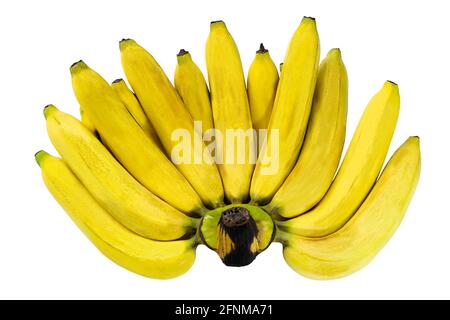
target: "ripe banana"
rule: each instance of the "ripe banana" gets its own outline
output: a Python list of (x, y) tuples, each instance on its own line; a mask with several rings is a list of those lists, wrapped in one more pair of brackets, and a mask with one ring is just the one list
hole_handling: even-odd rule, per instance
[(320, 66), (307, 133), (299, 158), (294, 168), (273, 198), (269, 205), (265, 206), (266, 211), (286, 218), (290, 218), (305, 212), (310, 209), (320, 201), (327, 191), (331, 184), (339, 163), (345, 138), (348, 86), (346, 69), (341, 57), (340, 49), (332, 49), (323, 61)]
[(98, 140), (75, 118), (60, 111), (55, 107), (51, 105), (44, 109), (49, 137), (60, 155), (97, 201), (121, 223), (131, 230), (147, 238), (159, 240), (172, 240), (180, 238), (196, 229), (198, 221), (183, 214), (154, 195), (135, 180), (114, 158)]
[[(51, 105), (44, 109), (49, 137), (62, 159), (55, 158), (42, 151), (35, 155), (48, 189), (79, 227), (106, 256), (127, 269), (146, 276), (164, 279), (177, 276), (187, 271), (194, 262), (197, 244), (203, 244), (215, 251), (226, 266), (247, 266), (274, 241), (282, 242), (285, 261), (297, 272), (314, 279), (329, 279), (344, 276), (361, 268), (370, 261), (390, 238), (400, 223), (416, 186), (420, 171), (420, 150), (418, 137), (410, 137), (394, 154), (379, 177), (397, 122), (400, 100), (397, 85), (388, 81), (367, 105), (337, 173), (345, 137), (347, 106), (347, 75), (339, 49), (332, 49), (319, 66), (319, 40), (314, 19), (305, 17), (293, 36), (279, 74), (267, 50), (261, 45), (248, 71), (247, 88), (237, 46), (223, 21), (212, 21), (206, 47), (206, 59), (210, 94), (204, 76), (187, 51), (183, 50), (178, 54), (173, 86), (154, 58), (132, 39), (120, 41), (122, 65), (132, 90), (120, 79), (110, 85), (98, 74), (81, 61), (71, 67), (73, 89), (80, 105), (81, 122)], [(202, 121), (201, 128), (194, 120)]]
[(264, 48), (263, 44), (261, 42), (260, 49), (256, 53), (255, 57), (248, 71), (247, 84), (248, 95), (253, 127), (255, 130), (267, 129), (274, 101), (279, 78), (277, 69), (272, 59), (271, 58), (268, 50)]
[(278, 240), (284, 242), (285, 246), (283, 251), (284, 257), (291, 268), (304, 276), (317, 279), (326, 279), (342, 277), (360, 269), (370, 262), (392, 236), (399, 225), (414, 193), (420, 174), (420, 146), (418, 137), (410, 137), (394, 154), (386, 166), (371, 192), (351, 220), (340, 230), (324, 238), (307, 238), (280, 232)]
[(149, 138), (127, 110), (117, 95), (108, 83), (97, 73), (81, 61), (71, 67), (73, 89), (80, 104), (93, 122), (100, 135), (114, 155), (131, 174), (150, 191), (176, 208), (186, 213), (201, 213), (205, 210), (199, 197), (183, 176), (167, 158), (156, 143)]
[(397, 84), (387, 81), (382, 88), (370, 101), (360, 121), (351, 141), (341, 166), (330, 188), (324, 197), (315, 208), (305, 214), (284, 222), (280, 226), (292, 233), (310, 237), (320, 237), (328, 235), (341, 228), (352, 216), (365, 198), (376, 180), (385, 159), (396, 124), (399, 112), (400, 100)]
[(147, 135), (154, 141), (159, 145), (160, 144), (159, 139), (156, 132), (151, 123), (145, 114), (139, 102), (133, 92), (129, 89), (127, 85), (123, 79), (116, 79), (111, 85), (115, 91), (126, 108)]
[(182, 49), (177, 56), (177, 63), (175, 71), (174, 82), (175, 88), (182, 99), (185, 106), (191, 115), (194, 121), (202, 121), (202, 131), (205, 132), (210, 129), (214, 129), (213, 119), (211, 106), (208, 88), (204, 76), (199, 68), (192, 59), (192, 58), (189, 52)]
[[(210, 26), (210, 32), (206, 45), (206, 60), (215, 128), (227, 139), (216, 139), (216, 151), (222, 159), (218, 165), (223, 182), (225, 193), (229, 201), (233, 203), (241, 203), (247, 200), (249, 191), (251, 177), (256, 159), (255, 141), (252, 128), (252, 123), (242, 66), (237, 46), (223, 21), (213, 21)], [(239, 130), (234, 132), (241, 135), (236, 139), (245, 138), (245, 145), (240, 149), (238, 142), (228, 146), (229, 139), (226, 131)]]
[[(295, 164), (302, 145), (309, 117), (317, 75), (319, 58), (319, 40), (314, 19), (305, 17), (296, 31), (290, 43), (285, 59), (268, 128), (267, 137), (258, 158), (251, 183), (250, 195), (254, 203), (263, 204), (267, 203), (279, 188)], [(271, 162), (271, 151), (276, 149), (279, 147), (279, 158), (278, 169), (275, 174), (264, 174), (264, 166)], [(275, 129), (280, 131), (271, 131)]]
[(89, 117), (80, 105), (80, 115), (81, 121), (86, 128), (94, 134), (96, 133), (96, 131), (95, 127), (93, 123)]
[(195, 250), (196, 244), (194, 238), (183, 240), (163, 242), (143, 238), (124, 227), (112, 217), (96, 201), (63, 161), (48, 154), (43, 151), (36, 153), (36, 160), (41, 168), (44, 181), (50, 192), (77, 225), (96, 247), (107, 257), (119, 265), (135, 273), (152, 278), (165, 279), (176, 277), (188, 271), (195, 261)]
[(176, 163), (177, 167), (191, 184), (205, 204), (210, 207), (220, 206), (223, 202), (224, 195), (221, 179), (216, 165), (208, 152), (204, 152), (205, 146), (199, 133), (194, 130), (193, 120), (166, 75), (153, 57), (133, 40), (127, 39), (120, 42), (122, 65), (128, 80), (142, 105), (145, 112), (155, 128), (166, 151), (170, 155), (179, 142), (172, 140), (172, 135), (176, 129), (181, 129), (189, 134), (190, 138), (189, 144), (192, 156), (188, 163)]

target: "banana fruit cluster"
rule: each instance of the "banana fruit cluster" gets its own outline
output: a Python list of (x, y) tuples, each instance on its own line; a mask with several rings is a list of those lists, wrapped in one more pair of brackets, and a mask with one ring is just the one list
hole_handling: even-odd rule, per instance
[[(49, 104), (43, 109), (49, 137), (60, 158), (41, 150), (35, 155), (46, 187), (76, 224), (102, 253), (117, 264), (131, 271), (152, 278), (169, 279), (187, 272), (194, 262), (196, 247), (203, 244), (215, 252), (227, 266), (247, 266), (274, 241), (282, 243), (284, 258), (292, 269), (308, 278), (329, 279), (343, 277), (367, 265), (391, 237), (399, 225), (414, 193), (420, 174), (420, 142), (417, 136), (408, 137), (383, 168), (399, 115), (400, 98), (397, 84), (387, 80), (368, 103), (342, 160), (346, 129), (348, 86), (347, 72), (339, 49), (331, 49), (320, 63), (320, 47), (315, 18), (305, 17), (293, 35), (279, 73), (267, 49), (261, 44), (245, 78), (237, 46), (223, 21), (213, 21), (206, 45), (207, 81), (188, 51), (182, 50), (178, 53), (173, 85), (151, 54), (132, 39), (124, 39), (120, 43), (122, 65), (129, 86), (122, 78), (109, 83), (81, 60), (70, 67), (73, 90), (80, 107), (80, 120)], [(233, 130), (245, 133), (245, 144), (230, 144), (220, 137)], [(180, 138), (183, 134), (190, 136), (184, 143), (180, 157)], [(266, 173), (270, 162), (276, 169)]]

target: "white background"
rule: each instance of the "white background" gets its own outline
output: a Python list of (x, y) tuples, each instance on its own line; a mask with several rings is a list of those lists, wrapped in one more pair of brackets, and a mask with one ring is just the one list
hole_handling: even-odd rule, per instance
[[(1, 174), (0, 263), (0, 298), (145, 298), (149, 299), (190, 298), (284, 299), (315, 298), (450, 298), (450, 248), (449, 172), (450, 64), (449, 19), (445, 1), (285, 1), (154, 1), (41, 1), (2, 1), (0, 5), (0, 108)], [(72, 92), (69, 71), (70, 64), (82, 58), (110, 81), (123, 76), (120, 64), (118, 41), (125, 37), (134, 38), (152, 53), (172, 78), (178, 50), (185, 47), (204, 71), (204, 47), (211, 20), (224, 19), (237, 42), (246, 72), (259, 44), (262, 40), (277, 63), (282, 61), (290, 37), (304, 15), (316, 17), (321, 40), (322, 58), (330, 48), (340, 47), (349, 73), (349, 110), (347, 143), (369, 98), (389, 79), (399, 83), (402, 102), (400, 117), (389, 154), (410, 135), (420, 135), (423, 157), (422, 175), (417, 191), (402, 225), (389, 243), (369, 266), (349, 277), (333, 281), (314, 281), (306, 279), (292, 271), (283, 260), (281, 246), (275, 243), (247, 268), (226, 268), (213, 251), (199, 246), (196, 262), (190, 271), (177, 279), (166, 281), (147, 279), (124, 270), (102, 256), (75, 226), (44, 188), (33, 154), (40, 149), (55, 152), (47, 137), (42, 110), (46, 104), (53, 103), (63, 110), (78, 115), (78, 107)]]

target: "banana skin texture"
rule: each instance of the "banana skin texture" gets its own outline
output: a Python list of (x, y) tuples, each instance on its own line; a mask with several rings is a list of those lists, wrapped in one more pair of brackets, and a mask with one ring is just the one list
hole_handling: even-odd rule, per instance
[[(186, 178), (206, 205), (213, 208), (219, 206), (223, 203), (224, 193), (221, 178), (216, 165), (209, 154), (204, 152), (205, 146), (200, 136), (194, 129), (193, 120), (176, 91), (163, 71), (151, 54), (133, 40), (128, 39), (120, 41), (120, 46), (123, 69), (130, 84), (142, 105), (145, 112), (155, 128), (166, 152), (169, 156), (179, 142), (172, 140), (172, 133), (178, 129), (186, 130), (191, 138), (192, 161), (188, 163), (176, 163), (177, 168)], [(194, 163), (196, 158), (204, 160), (199, 163)]]
[[(244, 77), (241, 61), (237, 47), (232, 37), (223, 21), (216, 21), (211, 23), (210, 30), (206, 45), (206, 62), (211, 93), (211, 102), (215, 128), (224, 135), (228, 129), (237, 129), (246, 132), (253, 129)], [(250, 134), (243, 152), (246, 159), (242, 164), (237, 161), (238, 151), (236, 144), (230, 147), (220, 139), (217, 140), (217, 150), (221, 150), (223, 157), (223, 163), (218, 165), (222, 179), (226, 196), (231, 203), (241, 203), (247, 201), (250, 185), (250, 181), (254, 166), (250, 160), (250, 155), (254, 154), (256, 145), (252, 134)], [(232, 158), (232, 161), (226, 160)]]
[(339, 49), (332, 49), (320, 66), (307, 133), (305, 139), (299, 159), (291, 172), (265, 209), (267, 211), (285, 218), (292, 218), (309, 210), (321, 200), (330, 187), (339, 164), (345, 138), (347, 110), (348, 83), (346, 69)]
[[(319, 58), (319, 40), (315, 20), (311, 18), (304, 18), (291, 40), (285, 59), (268, 127), (267, 137), (258, 158), (252, 178), (250, 192), (252, 201), (258, 204), (266, 204), (275, 193), (294, 166), (299, 154), (305, 134), (308, 122), (318, 70)], [(268, 162), (269, 151), (275, 149), (273, 144), (278, 145), (279, 155), (278, 168), (274, 174), (264, 174), (263, 165)], [(280, 134), (275, 136), (275, 131)]]
[[(212, 21), (205, 49), (207, 78), (186, 50), (181, 49), (177, 57), (173, 85), (152, 55), (134, 40), (125, 39), (120, 42), (120, 56), (127, 83), (121, 78), (110, 83), (81, 60), (70, 67), (72, 86), (80, 108), (81, 121), (51, 105), (43, 109), (49, 137), (60, 158), (41, 151), (35, 155), (44, 182), (50, 192), (79, 228), (104, 255), (119, 265), (137, 274), (156, 279), (169, 279), (184, 274), (194, 264), (197, 245), (204, 245), (213, 251), (226, 266), (242, 267), (250, 264), (274, 242), (282, 243), (284, 260), (294, 271), (311, 279), (333, 279), (346, 276), (361, 269), (373, 259), (393, 235), (403, 219), (419, 179), (421, 163), (420, 140), (412, 135), (398, 148), (383, 168), (397, 122), (400, 106), (400, 96), (397, 84), (388, 80), (367, 104), (342, 160), (347, 121), (348, 79), (340, 49), (331, 49), (319, 65), (320, 47), (315, 18), (304, 17), (291, 39), (279, 73), (267, 49), (261, 44), (246, 74), (247, 84), (237, 45), (223, 21)], [(189, 137), (183, 144), (189, 162), (178, 161), (174, 155), (181, 142), (176, 137), (181, 131)], [(239, 130), (246, 140), (231, 144), (219, 137), (230, 129)], [(268, 173), (266, 168), (272, 165), (276, 169)]]
[(195, 261), (195, 242), (193, 238), (189, 239), (167, 242), (156, 241), (144, 238), (131, 231), (118, 222), (105, 210), (99, 204), (61, 159), (54, 157), (43, 151), (36, 153), (36, 160), (41, 168), (43, 179), (48, 189), (53, 196), (64, 209), (79, 228), (104, 255), (122, 267), (136, 273), (147, 277), (159, 279), (167, 279), (176, 277), (188, 271)]
[(316, 279), (330, 279), (343, 277), (360, 269), (370, 262), (392, 236), (400, 224), (402, 220), (414, 193), (419, 178), (421, 165), (420, 144), (418, 137), (410, 137), (394, 154), (386, 166), (376, 184), (355, 214), (345, 226), (338, 231), (328, 236), (321, 238), (307, 238), (287, 233), (279, 234), (279, 240), (285, 244), (283, 252), (284, 257), (290, 267), (304, 276)]

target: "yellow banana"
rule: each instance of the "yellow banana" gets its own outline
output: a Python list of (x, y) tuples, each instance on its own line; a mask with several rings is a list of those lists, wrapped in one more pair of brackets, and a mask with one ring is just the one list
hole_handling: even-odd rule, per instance
[(41, 168), (44, 181), (50, 192), (77, 225), (96, 247), (107, 257), (119, 265), (135, 273), (152, 278), (165, 279), (176, 277), (188, 271), (195, 261), (195, 243), (194, 239), (163, 242), (143, 238), (121, 225), (102, 208), (62, 160), (51, 156), (43, 151), (36, 153), (36, 160)]
[(83, 109), (89, 116), (108, 148), (129, 172), (142, 184), (153, 193), (178, 209), (186, 213), (194, 212), (199, 213), (205, 210), (199, 197), (185, 178), (167, 158), (159, 147), (156, 142), (149, 138), (127, 110), (117, 95), (108, 83), (97, 73), (81, 61), (71, 67), (73, 89), (78, 100)]
[(93, 123), (89, 117), (84, 111), (81, 106), (80, 109), (80, 113), (81, 121), (86, 128), (90, 131), (95, 134), (96, 132), (96, 131), (95, 127)]
[[(216, 157), (218, 151), (220, 160), (218, 165), (223, 182), (226, 196), (230, 202), (243, 202), (247, 200), (249, 191), (251, 177), (256, 159), (255, 141), (252, 128), (251, 118), (242, 65), (237, 47), (232, 37), (223, 21), (216, 21), (211, 23), (209, 36), (206, 45), (206, 59), (215, 129), (223, 135), (224, 139), (216, 139)], [(233, 136), (229, 138), (227, 131), (236, 134), (241, 143), (230, 144), (237, 141)]]
[(158, 240), (173, 240), (182, 237), (186, 234), (194, 231), (198, 223), (197, 219), (190, 218), (172, 207), (154, 195), (133, 178), (114, 158), (98, 140), (75, 118), (60, 111), (55, 107), (51, 105), (45, 108), (44, 113), (46, 118), (48, 134), (53, 144), (66, 163), (82, 182), (97, 201), (121, 223), (131, 230), (145, 237)]
[(130, 113), (143, 130), (147, 133), (150, 138), (158, 144), (160, 143), (156, 132), (151, 123), (145, 114), (139, 102), (133, 92), (129, 89), (127, 85), (123, 79), (116, 79), (111, 85), (112, 87), (118, 95), (120, 99)]
[(331, 184), (339, 163), (345, 139), (348, 85), (346, 68), (342, 61), (339, 49), (332, 49), (320, 65), (309, 123), (304, 143), (297, 163), (270, 203), (265, 209), (272, 214), (277, 214), (285, 218), (289, 218), (305, 212), (310, 209), (322, 199)]
[(186, 161), (175, 161), (177, 167), (191, 184), (205, 204), (211, 207), (220, 206), (223, 202), (223, 188), (218, 170), (210, 154), (205, 152), (205, 146), (199, 133), (195, 131), (193, 121), (189, 113), (182, 103), (181, 99), (165, 74), (153, 57), (133, 40), (127, 39), (120, 42), (122, 65), (128, 80), (133, 90), (136, 94), (145, 112), (155, 128), (167, 154), (174, 156), (174, 151), (178, 150), (180, 141), (173, 140), (173, 134), (183, 131), (189, 135), (187, 143), (192, 156)]
[(410, 137), (394, 154), (370, 193), (356, 213), (342, 229), (324, 238), (306, 238), (285, 233), (279, 234), (279, 240), (285, 243), (284, 256), (289, 266), (297, 272), (310, 278), (325, 279), (342, 277), (360, 269), (369, 263), (393, 235), (400, 223), (404, 215), (415, 190), (420, 174), (420, 146), (418, 137)]
[(304, 236), (313, 237), (321, 237), (332, 233), (339, 229), (350, 219), (362, 202), (374, 184), (384, 162), (397, 121), (400, 103), (399, 91), (397, 85), (388, 81), (383, 87), (370, 101), (360, 121), (351, 141), (341, 166), (330, 188), (324, 197), (315, 208), (308, 212), (295, 218), (282, 222), (283, 227), (293, 233)]
[(264, 48), (263, 44), (261, 43), (260, 48), (256, 53), (255, 57), (248, 71), (247, 84), (248, 95), (251, 114), (254, 129), (258, 130), (263, 129), (267, 129), (274, 101), (279, 78), (277, 69), (272, 59), (271, 58), (268, 50)]
[(212, 112), (208, 88), (204, 77), (201, 71), (192, 59), (192, 58), (189, 52), (182, 49), (177, 56), (177, 65), (175, 70), (174, 83), (176, 89), (183, 101), (185, 106), (191, 115), (194, 121), (202, 121), (202, 128), (203, 132), (214, 128)]
[[(267, 137), (259, 155), (251, 183), (250, 193), (253, 203), (264, 204), (270, 200), (292, 169), (298, 157), (304, 138), (309, 117), (317, 75), (319, 58), (319, 40), (315, 20), (311, 18), (304, 18), (295, 33), (290, 43), (284, 62), (272, 112), (268, 127)], [(277, 160), (277, 169), (269, 173), (265, 172), (265, 166)], [(279, 159), (272, 159), (274, 152), (278, 152)]]

